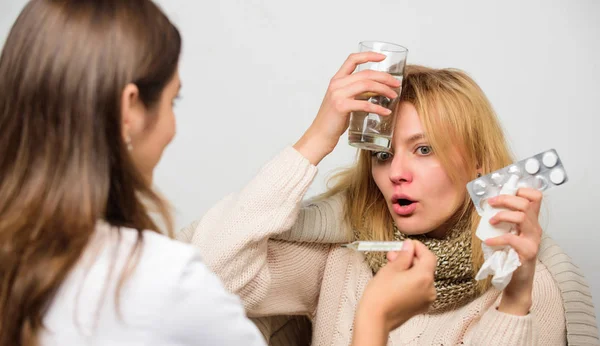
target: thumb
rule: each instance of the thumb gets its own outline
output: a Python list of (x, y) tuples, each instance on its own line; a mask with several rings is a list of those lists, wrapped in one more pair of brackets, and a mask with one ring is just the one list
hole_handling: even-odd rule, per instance
[(398, 252), (387, 252), (387, 260), (392, 263), (388, 264), (398, 270), (404, 270), (408, 269), (412, 265), (414, 254), (414, 249), (415, 251), (414, 245), (410, 239), (405, 239), (403, 245), (402, 250)]
[(434, 272), (436, 268), (437, 264), (437, 258), (434, 253), (429, 250), (424, 244), (416, 240), (414, 244), (415, 252), (415, 258), (416, 256), (415, 266), (428, 271)]

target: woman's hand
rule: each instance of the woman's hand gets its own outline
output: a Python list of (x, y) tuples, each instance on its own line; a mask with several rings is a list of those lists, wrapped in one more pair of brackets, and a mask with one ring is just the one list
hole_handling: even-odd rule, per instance
[(508, 209), (500, 212), (490, 219), (490, 223), (494, 225), (500, 222), (506, 222), (514, 224), (519, 234), (508, 233), (498, 237), (488, 239), (484, 242), (489, 246), (511, 246), (518, 254), (522, 265), (513, 273), (510, 284), (504, 289), (501, 302), (498, 308), (499, 311), (517, 315), (527, 315), (532, 304), (533, 281), (537, 257), (541, 241), (542, 229), (539, 223), (539, 214), (543, 195), (540, 191), (529, 188), (520, 188), (515, 196), (509, 195), (499, 195), (488, 200), (491, 207)]
[(434, 274), (437, 261), (435, 255), (424, 245), (417, 241), (405, 240), (402, 251), (388, 253), (388, 264), (381, 268), (375, 276), (368, 284), (359, 303), (355, 319), (355, 326), (353, 338), (353, 346), (368, 345), (385, 345), (390, 332), (414, 316), (427, 311), (436, 298), (436, 291), (434, 285)]
[(351, 53), (340, 69), (332, 78), (318, 113), (311, 125), (294, 147), (313, 164), (317, 165), (325, 156), (332, 152), (338, 142), (340, 137), (348, 127), (350, 111), (363, 111), (384, 116), (390, 115), (390, 110), (365, 100), (355, 100), (356, 96), (369, 91), (393, 99), (398, 96), (397, 91), (401, 83), (389, 73), (371, 70), (365, 70), (352, 74), (358, 65), (368, 62), (378, 62), (386, 59), (385, 55), (373, 52)]

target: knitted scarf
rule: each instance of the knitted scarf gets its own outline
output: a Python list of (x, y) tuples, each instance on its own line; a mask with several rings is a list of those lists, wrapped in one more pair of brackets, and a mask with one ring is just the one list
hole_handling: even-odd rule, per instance
[[(437, 296), (428, 313), (442, 312), (458, 308), (465, 305), (477, 297), (475, 274), (472, 261), (471, 231), (456, 229), (450, 230), (443, 239), (437, 239), (422, 235), (406, 235), (401, 233), (394, 224), (394, 241), (400, 241), (410, 239), (418, 240), (428, 247), (437, 257), (437, 265), (435, 273), (435, 285)], [(365, 252), (366, 259), (374, 274), (387, 263), (386, 252)]]

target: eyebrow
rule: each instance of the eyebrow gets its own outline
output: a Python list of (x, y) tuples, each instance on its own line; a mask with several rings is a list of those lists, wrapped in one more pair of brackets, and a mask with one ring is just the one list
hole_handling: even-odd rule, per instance
[(418, 133), (409, 137), (407, 140), (408, 143), (412, 143), (417, 141), (420, 140), (425, 139), (425, 135), (422, 133)]

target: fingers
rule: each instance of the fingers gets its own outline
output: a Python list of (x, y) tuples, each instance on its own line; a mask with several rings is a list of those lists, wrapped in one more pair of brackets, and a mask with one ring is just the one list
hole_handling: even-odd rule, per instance
[(346, 99), (335, 102), (335, 110), (341, 114), (345, 114), (349, 113), (353, 111), (363, 111), (369, 113), (375, 113), (381, 115), (386, 116), (391, 114), (391, 110), (382, 106), (374, 104), (368, 101), (362, 101), (350, 99)]
[(388, 262), (392, 262), (397, 259), (400, 254), (400, 252), (398, 251), (389, 251), (386, 256), (388, 261)]
[(512, 210), (525, 212), (529, 209), (530, 201), (525, 198), (517, 196), (502, 194), (488, 199), (488, 204), (493, 207), (498, 208), (503, 208)]
[(423, 305), (423, 309), (418, 312), (422, 313), (426, 312), (430, 304), (436, 299), (437, 293), (434, 284), (435, 276), (435, 272), (437, 264), (437, 258), (425, 245), (417, 241), (413, 241), (415, 248), (415, 259), (412, 268), (410, 269), (418, 287), (419, 287), (424, 298), (425, 305)]
[(338, 73), (333, 77), (328, 90), (330, 104), (336, 112), (343, 114), (348, 114), (354, 111), (361, 111), (378, 114), (384, 116), (389, 115), (393, 112), (376, 102), (370, 102), (371, 97), (379, 95), (386, 97), (391, 100), (397, 99), (401, 82), (388, 73), (380, 71), (368, 70), (361, 71), (353, 74), (357, 64), (363, 63), (369, 61), (381, 61), (387, 57), (382, 54), (371, 52), (364, 52), (350, 55)]
[(500, 211), (490, 219), (490, 224), (495, 225), (501, 222), (505, 222), (514, 224), (518, 226), (518, 231), (522, 234), (526, 236), (532, 236), (541, 238), (542, 233), (542, 229), (536, 221), (535, 223), (528, 219), (526, 214), (522, 212), (508, 211)]
[(537, 214), (539, 214), (539, 211), (541, 206), (541, 202), (543, 198), (543, 193), (540, 191), (535, 189), (529, 188), (520, 188), (517, 192), (517, 196), (522, 197), (530, 201), (533, 210)]
[(386, 57), (386, 55), (378, 53), (372, 52), (362, 52), (360, 53), (354, 53), (349, 56), (343, 64), (339, 70), (334, 76), (334, 79), (349, 75), (356, 69), (357, 65), (368, 62), (378, 62), (384, 60)]
[(388, 264), (392, 266), (397, 270), (402, 271), (406, 270), (411, 267), (414, 257), (414, 247), (413, 243), (409, 240), (405, 240), (403, 246), (402, 251), (396, 252), (388, 252), (387, 255), (388, 261), (392, 263)]
[(541, 202), (543, 197), (543, 193), (540, 191), (535, 189), (529, 188), (519, 188), (517, 192), (517, 196), (525, 198), (532, 202)]
[(529, 261), (535, 259), (537, 255), (538, 251), (539, 244), (523, 238), (511, 233), (508, 233), (501, 236), (487, 239), (485, 242), (486, 245), (494, 247), (497, 246), (511, 246), (519, 255), (523, 260)]
[(520, 227), (528, 219), (525, 213), (520, 211), (501, 211), (496, 214), (489, 220), (490, 224), (495, 225), (501, 222), (507, 222), (519, 225)]
[(437, 264), (437, 258), (425, 245), (418, 241), (413, 241), (415, 249), (415, 261), (413, 267), (417, 267), (423, 270), (434, 272)]
[(526, 212), (530, 210), (538, 214), (543, 196), (541, 191), (529, 188), (519, 188), (515, 196), (509, 195), (500, 195), (490, 198), (488, 202), (490, 206), (515, 210)]
[(371, 70), (364, 70), (342, 78), (335, 79), (330, 83), (330, 87), (335, 90), (342, 88), (362, 80), (372, 80), (386, 85), (390, 87), (395, 89), (399, 88), (401, 84), (400, 81), (395, 78), (390, 74), (386, 72)]
[[(370, 92), (376, 94), (385, 96), (391, 99), (394, 99), (398, 97), (398, 93), (393, 89), (386, 85), (372, 80), (364, 79), (353, 83), (349, 85), (344, 88), (334, 91), (334, 93), (343, 98), (353, 98), (362, 94)], [(369, 97), (365, 97), (362, 99), (366, 99)]]

